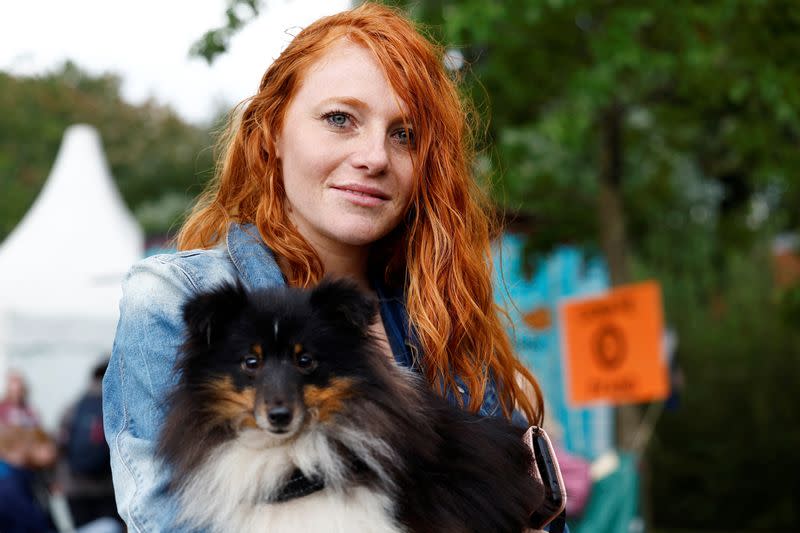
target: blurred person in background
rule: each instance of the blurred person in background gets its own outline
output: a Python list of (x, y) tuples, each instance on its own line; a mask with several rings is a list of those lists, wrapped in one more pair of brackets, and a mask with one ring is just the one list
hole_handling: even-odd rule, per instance
[(7, 376), (5, 394), (2, 400), (0, 400), (0, 425), (35, 428), (40, 426), (39, 418), (32, 408), (27, 404), (27, 386), (24, 378), (21, 373), (11, 370)]
[(73, 531), (77, 533), (122, 533), (123, 529), (119, 522), (106, 518), (96, 520), (77, 528), (68, 527), (56, 528), (48, 511), (50, 495), (46, 480), (46, 472), (55, 465), (58, 455), (56, 442), (40, 429), (27, 427), (0, 426), (0, 533), (49, 533)]
[(104, 359), (93, 368), (87, 388), (75, 404), (69, 407), (62, 417), (59, 433), (60, 460), (57, 469), (57, 484), (67, 500), (72, 520), (75, 526), (81, 526), (101, 517), (119, 518), (117, 514), (111, 472), (109, 448), (103, 433), (102, 406), (102, 380), (108, 365), (108, 359)]
[(536, 379), (516, 356), (493, 299), (490, 238), (498, 231), (493, 209), (471, 176), (474, 152), (470, 110), (443, 66), (443, 50), (430, 42), (399, 12), (368, 2), (354, 9), (319, 20), (302, 30), (265, 72), (257, 93), (243, 104), (242, 114), (232, 116), (220, 170), (179, 233), (179, 253), (151, 257), (135, 265), (124, 282), (119, 322), (108, 372), (104, 379), (104, 413), (119, 511), (131, 531), (183, 531), (176, 522), (177, 503), (167, 490), (169, 476), (154, 455), (164, 416), (163, 401), (178, 380), (173, 366), (184, 334), (181, 306), (190, 297), (227, 281), (238, 281), (251, 289), (286, 286), (313, 287), (325, 276), (350, 278), (379, 301), (381, 318), (369, 331), (381, 341), (385, 356), (420, 373), (433, 389), (453, 404), (484, 416), (506, 417), (522, 426), (541, 423), (542, 395)]
[(42, 533), (54, 530), (54, 526), (45, 510), (46, 500), (46, 492), (38, 474), (42, 470), (50, 467), (56, 462), (57, 452), (55, 444), (42, 430), (35, 428), (4, 425), (0, 427), (0, 530), (4, 533)]

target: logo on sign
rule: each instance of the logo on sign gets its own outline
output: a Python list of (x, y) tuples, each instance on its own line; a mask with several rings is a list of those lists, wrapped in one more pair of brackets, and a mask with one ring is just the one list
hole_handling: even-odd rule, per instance
[(591, 343), (593, 348), (594, 359), (601, 368), (609, 370), (614, 370), (622, 366), (625, 360), (627, 353), (627, 347), (624, 333), (621, 328), (612, 324), (603, 324), (598, 328), (593, 336)]

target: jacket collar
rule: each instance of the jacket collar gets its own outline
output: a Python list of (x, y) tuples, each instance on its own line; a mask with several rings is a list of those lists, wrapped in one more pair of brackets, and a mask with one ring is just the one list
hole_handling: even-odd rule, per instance
[(264, 243), (255, 225), (234, 223), (229, 226), (227, 237), (227, 251), (239, 274), (241, 280), (251, 289), (267, 288), (287, 284), (272, 252)]

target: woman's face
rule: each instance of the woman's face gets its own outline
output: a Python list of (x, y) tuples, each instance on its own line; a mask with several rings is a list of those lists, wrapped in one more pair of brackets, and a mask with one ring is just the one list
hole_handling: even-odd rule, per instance
[(277, 155), (281, 165), (289, 217), (301, 233), (319, 253), (346, 253), (354, 248), (362, 249), (389, 233), (400, 221), (410, 201), (413, 184), (411, 152), (414, 140), (407, 135), (398, 98), (369, 51), (345, 39), (334, 44), (310, 67), (286, 112), (282, 129), (276, 141)]
[(24, 405), (26, 398), (26, 388), (24, 380), (22, 377), (16, 374), (10, 374), (7, 379), (7, 387), (6, 396), (14, 405)]

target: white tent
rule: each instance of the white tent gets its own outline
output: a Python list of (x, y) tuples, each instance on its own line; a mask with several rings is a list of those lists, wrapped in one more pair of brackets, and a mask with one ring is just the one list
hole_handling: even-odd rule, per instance
[(112, 179), (97, 131), (89, 125), (74, 125), (67, 129), (51, 173), (35, 202), (15, 229), (0, 246), (0, 390), (4, 387), (6, 371), (11, 367), (24, 373), (30, 387), (31, 402), (41, 415), (46, 427), (53, 429), (62, 411), (85, 387), (91, 369), (111, 347), (118, 314), (121, 281), (131, 264), (143, 255), (143, 233), (125, 205)]

